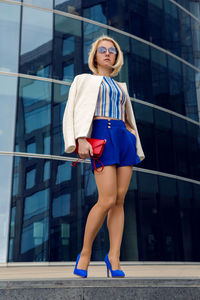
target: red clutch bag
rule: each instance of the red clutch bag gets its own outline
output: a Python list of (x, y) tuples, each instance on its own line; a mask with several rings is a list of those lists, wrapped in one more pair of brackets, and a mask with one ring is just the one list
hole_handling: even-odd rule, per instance
[[(94, 165), (95, 170), (99, 172), (103, 171), (104, 166), (100, 160), (98, 160), (101, 156), (103, 152), (104, 147), (106, 143), (106, 140), (104, 139), (98, 139), (90, 138), (86, 138), (86, 139), (91, 145), (93, 149), (93, 155), (92, 157)], [(96, 160), (102, 165), (102, 169), (99, 171), (97, 170), (95, 160)], [(78, 154), (78, 142), (76, 142), (76, 146), (75, 153)], [(72, 162), (72, 166), (75, 166), (80, 159), (76, 160), (78, 161)]]

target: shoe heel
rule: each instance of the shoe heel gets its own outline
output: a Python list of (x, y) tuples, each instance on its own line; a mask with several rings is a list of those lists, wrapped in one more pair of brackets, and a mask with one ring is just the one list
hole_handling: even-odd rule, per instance
[(109, 267), (107, 265), (107, 276), (109, 279)]

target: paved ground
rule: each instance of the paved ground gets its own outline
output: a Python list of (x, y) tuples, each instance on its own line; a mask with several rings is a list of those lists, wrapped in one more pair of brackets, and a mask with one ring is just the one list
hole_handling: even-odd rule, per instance
[[(0, 280), (18, 280), (41, 279), (56, 279), (75, 278), (79, 278), (73, 274), (74, 265), (70, 264), (50, 264), (52, 263), (40, 264), (34, 263), (32, 264), (24, 264), (20, 266), (18, 264), (0, 265)], [(200, 264), (163, 264), (165, 263), (157, 264), (153, 264), (149, 263), (145, 264), (130, 264), (121, 263), (121, 267), (125, 273), (127, 278), (161, 278), (175, 278), (200, 279)], [(98, 263), (92, 263), (91, 261), (88, 271), (88, 277), (92, 279), (92, 278), (101, 277), (106, 278), (106, 268), (104, 264), (100, 262)]]

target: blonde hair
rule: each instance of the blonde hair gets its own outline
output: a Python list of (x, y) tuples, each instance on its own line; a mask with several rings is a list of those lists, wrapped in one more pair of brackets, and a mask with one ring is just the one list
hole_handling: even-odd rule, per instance
[(113, 43), (117, 50), (116, 58), (115, 63), (112, 67), (113, 69), (112, 73), (110, 74), (111, 78), (112, 76), (116, 76), (119, 72), (124, 62), (123, 58), (123, 54), (118, 43), (112, 38), (106, 35), (101, 35), (96, 41), (92, 43), (91, 48), (89, 53), (88, 62), (89, 69), (96, 75), (97, 73), (97, 65), (95, 61), (96, 54), (98, 46), (101, 41), (105, 40), (109, 41)]

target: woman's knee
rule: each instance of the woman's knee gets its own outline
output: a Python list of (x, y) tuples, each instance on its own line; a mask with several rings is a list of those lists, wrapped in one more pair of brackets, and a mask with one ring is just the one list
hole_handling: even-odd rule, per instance
[(113, 196), (105, 197), (99, 197), (98, 204), (101, 208), (103, 208), (104, 211), (108, 211), (109, 210), (116, 205), (116, 197), (114, 194)]
[(118, 188), (117, 192), (116, 201), (116, 205), (123, 205), (124, 203), (125, 196), (126, 192), (123, 188)]

